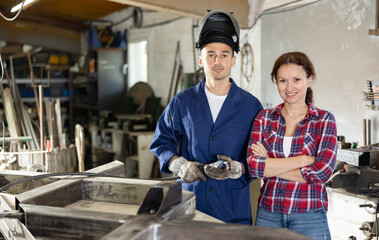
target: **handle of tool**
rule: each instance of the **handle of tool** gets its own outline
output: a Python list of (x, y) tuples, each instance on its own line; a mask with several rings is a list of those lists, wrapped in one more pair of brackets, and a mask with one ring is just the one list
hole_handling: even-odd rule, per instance
[(367, 141), (366, 130), (367, 132), (366, 125), (366, 119), (363, 119), (363, 145), (366, 146), (367, 145)]
[(371, 121), (369, 118), (367, 121), (367, 144), (370, 145), (371, 145)]
[(79, 172), (83, 172), (85, 171), (84, 162), (85, 147), (84, 134), (84, 130), (82, 126), (78, 124), (76, 124), (75, 127), (75, 142), (78, 159), (78, 164)]

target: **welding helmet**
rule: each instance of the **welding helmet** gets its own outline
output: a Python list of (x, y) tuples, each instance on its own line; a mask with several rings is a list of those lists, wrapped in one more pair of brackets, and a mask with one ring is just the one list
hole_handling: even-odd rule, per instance
[(235, 17), (229, 12), (222, 10), (213, 10), (204, 15), (199, 24), (199, 35), (198, 40), (195, 45), (197, 49), (201, 49), (207, 44), (214, 42), (219, 42), (229, 45), (237, 54), (239, 51), (239, 40), (240, 30), (239, 25)]

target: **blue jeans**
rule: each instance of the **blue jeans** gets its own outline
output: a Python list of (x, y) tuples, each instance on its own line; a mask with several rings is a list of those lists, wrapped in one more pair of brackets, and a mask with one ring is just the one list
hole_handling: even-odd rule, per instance
[(270, 212), (260, 207), (258, 207), (256, 220), (255, 225), (257, 226), (261, 226), (279, 228), (286, 228), (288, 229), (306, 236), (314, 240), (330, 240), (331, 238), (327, 220), (327, 216), (325, 208), (316, 209), (312, 211), (304, 213), (290, 214), (284, 214), (276, 212)]

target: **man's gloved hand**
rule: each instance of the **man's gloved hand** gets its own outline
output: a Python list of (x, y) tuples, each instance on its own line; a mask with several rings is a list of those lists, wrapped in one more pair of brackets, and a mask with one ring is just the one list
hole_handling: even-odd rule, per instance
[(202, 180), (206, 182), (207, 178), (203, 173), (201, 169), (203, 168), (204, 164), (198, 162), (190, 161), (187, 160), (183, 157), (178, 157), (173, 160), (169, 166), (169, 170), (173, 172), (174, 173), (178, 173), (178, 176), (186, 183), (191, 183), (197, 180)]
[(242, 163), (239, 162), (231, 159), (232, 158), (222, 155), (217, 155), (217, 157), (218, 161), (214, 162), (215, 163), (205, 165), (204, 170), (205, 174), (209, 177), (213, 179), (220, 180), (224, 180), (229, 178), (236, 179), (240, 178), (243, 172), (243, 168)]

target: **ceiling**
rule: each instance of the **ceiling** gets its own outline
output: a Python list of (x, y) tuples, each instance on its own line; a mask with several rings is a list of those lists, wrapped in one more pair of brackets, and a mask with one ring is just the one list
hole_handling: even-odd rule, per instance
[[(73, 30), (82, 31), (88, 28), (89, 21), (94, 21), (114, 12), (122, 10), (129, 7), (128, 5), (105, 0), (36, 0), (36, 1), (23, 9), (17, 19), (34, 22), (41, 24), (70, 29)], [(0, 0), (0, 12), (8, 18), (14, 17), (17, 13), (11, 13), (10, 9), (23, 0)]]
[[(292, 2), (299, 2), (320, 1), (318, 0), (212, 0), (107, 0), (37, 0), (24, 8), (18, 16), (9, 10), (13, 7), (24, 0), (0, 0), (0, 15), (5, 15), (8, 21), (0, 18), (0, 41), (19, 43), (27, 43), (33, 45), (40, 45), (48, 48), (77, 53), (80, 49), (81, 34), (90, 29), (91, 22), (101, 19), (108, 15), (125, 9), (130, 7), (134, 7), (173, 14), (180, 16), (199, 19), (203, 16), (207, 9), (227, 9), (235, 15), (242, 28), (252, 26), (262, 11), (269, 9), (277, 9), (277, 6), (286, 6)], [(10, 21), (11, 18), (18, 19), (15, 21)]]

